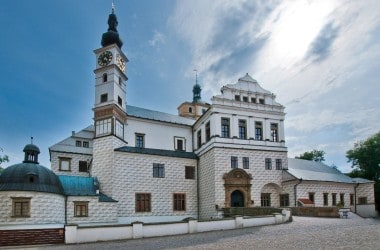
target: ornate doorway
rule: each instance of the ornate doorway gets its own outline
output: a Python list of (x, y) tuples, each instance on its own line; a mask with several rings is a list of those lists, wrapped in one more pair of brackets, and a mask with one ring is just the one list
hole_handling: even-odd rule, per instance
[(230, 207), (244, 207), (244, 194), (238, 190), (236, 190), (231, 193), (231, 202)]
[(224, 174), (223, 178), (225, 182), (224, 187), (225, 185), (225, 208), (232, 207), (250, 207), (251, 203), (251, 182), (252, 176), (246, 172), (242, 169), (233, 169), (228, 173)]

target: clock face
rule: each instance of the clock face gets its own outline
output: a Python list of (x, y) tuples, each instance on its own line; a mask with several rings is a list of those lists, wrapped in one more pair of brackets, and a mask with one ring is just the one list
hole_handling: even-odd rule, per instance
[(118, 54), (117, 54), (116, 58), (116, 62), (118, 66), (122, 72), (125, 72), (125, 62), (123, 58)]
[(111, 52), (110, 51), (106, 51), (101, 54), (100, 55), (98, 58), (98, 64), (101, 66), (105, 66), (109, 64), (112, 60), (113, 56)]

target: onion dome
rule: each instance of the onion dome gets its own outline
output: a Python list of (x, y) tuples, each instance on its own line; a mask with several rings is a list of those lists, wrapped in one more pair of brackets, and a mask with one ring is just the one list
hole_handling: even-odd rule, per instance
[(43, 166), (38, 164), (38, 155), (40, 152), (38, 147), (33, 144), (29, 144), (24, 147), (25, 159), (22, 163), (13, 165), (6, 168), (3, 171), (0, 175), (0, 191), (31, 191), (53, 193), (60, 194), (64, 194), (62, 186), (57, 176), (54, 172), (47, 168)]
[(107, 32), (102, 35), (101, 45), (104, 47), (113, 44), (117, 44), (119, 48), (121, 48), (123, 44), (122, 40), (120, 39), (119, 34), (117, 30), (118, 21), (117, 20), (116, 14), (114, 14), (114, 8), (112, 5), (112, 13), (109, 15), (108, 22), (109, 27)]
[(193, 87), (193, 102), (200, 102), (201, 100), (201, 88), (199, 84), (197, 82)]

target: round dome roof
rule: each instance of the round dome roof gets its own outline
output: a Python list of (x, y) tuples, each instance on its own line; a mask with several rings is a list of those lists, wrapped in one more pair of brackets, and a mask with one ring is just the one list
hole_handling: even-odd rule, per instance
[(23, 152), (36, 152), (40, 153), (40, 151), (38, 147), (36, 145), (32, 144), (28, 144), (24, 147)]
[(41, 165), (34, 163), (21, 163), (6, 167), (0, 175), (0, 191), (31, 191), (53, 193), (60, 194), (64, 194), (62, 186), (60, 181), (56, 174), (52, 171)]

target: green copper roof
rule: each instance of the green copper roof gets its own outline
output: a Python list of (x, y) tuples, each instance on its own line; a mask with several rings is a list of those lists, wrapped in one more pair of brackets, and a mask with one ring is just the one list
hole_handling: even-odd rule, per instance
[(58, 178), (53, 171), (47, 168), (35, 163), (22, 163), (7, 167), (0, 175), (0, 191), (31, 191), (52, 193), (61, 194), (63, 195), (63, 189), (61, 184)]
[(191, 152), (178, 151), (166, 150), (157, 149), (145, 148), (132, 147), (128, 146), (125, 146), (114, 150), (116, 151), (123, 152), (135, 153), (144, 154), (155, 155), (172, 157), (183, 158), (197, 159), (197, 155)]

